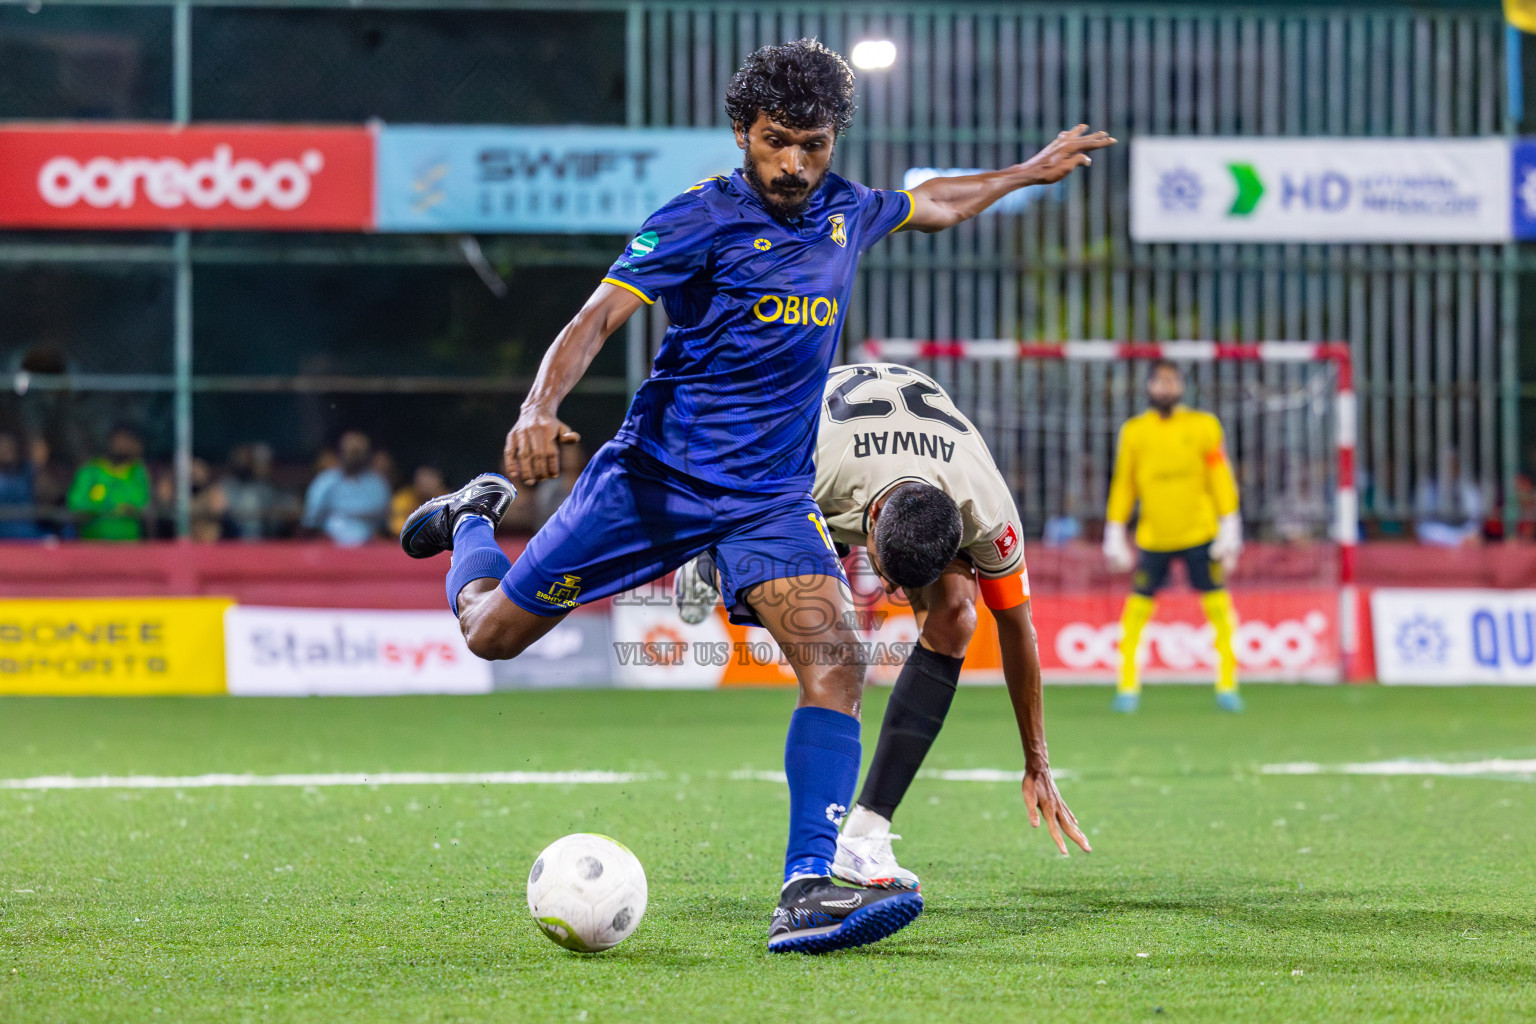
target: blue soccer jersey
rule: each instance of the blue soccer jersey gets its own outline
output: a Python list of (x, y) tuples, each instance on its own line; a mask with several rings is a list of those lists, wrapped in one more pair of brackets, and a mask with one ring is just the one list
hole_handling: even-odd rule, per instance
[(776, 220), (740, 171), (697, 184), (652, 215), (603, 280), (632, 291), (649, 304), (661, 300), (671, 322), (649, 376), (639, 390), (615, 441), (635, 445), (661, 462), (691, 476), (725, 486), (773, 492), (807, 491), (812, 485), (818, 413), (826, 376), (836, 354), (859, 258), (864, 250), (905, 223), (913, 213), (910, 193), (872, 189), (830, 173), (797, 222)]

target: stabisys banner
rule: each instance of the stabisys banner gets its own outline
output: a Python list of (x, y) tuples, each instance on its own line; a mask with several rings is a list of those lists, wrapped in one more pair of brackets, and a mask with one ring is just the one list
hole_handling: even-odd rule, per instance
[(1131, 235), (1138, 242), (1342, 242), (1501, 243), (1511, 239), (1511, 146), (1502, 138), (1185, 137), (1137, 137), (1131, 144)]
[(343, 610), (238, 606), (229, 608), (224, 620), (225, 652), (229, 694), (240, 696), (378, 695), (438, 693), (448, 694), (487, 693), (494, 687), (491, 663), (475, 657), (465, 645), (457, 618), (447, 611)]
[(56, 125), (0, 125), (0, 228), (368, 230), (373, 225), (374, 142), (367, 128), (248, 125), (173, 126), (160, 124)]
[(1370, 595), (1378, 681), (1387, 684), (1461, 685), (1466, 684), (1536, 684), (1536, 590), (1471, 590), (1378, 588)]

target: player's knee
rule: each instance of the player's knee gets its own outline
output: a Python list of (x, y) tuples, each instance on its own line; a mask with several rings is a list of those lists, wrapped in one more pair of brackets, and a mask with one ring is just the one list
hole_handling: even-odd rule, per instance
[(815, 659), (801, 680), (802, 691), (809, 704), (845, 710), (856, 706), (861, 699), (868, 666), (868, 650), (855, 637), (845, 640), (824, 645), (824, 655)]
[(925, 645), (937, 653), (956, 658), (964, 658), (977, 624), (977, 614), (974, 602), (967, 600), (957, 600), (929, 611), (921, 637)]

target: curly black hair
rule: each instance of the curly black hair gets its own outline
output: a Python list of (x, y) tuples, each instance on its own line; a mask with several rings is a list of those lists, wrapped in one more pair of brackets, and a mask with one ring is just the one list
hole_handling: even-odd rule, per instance
[(957, 505), (945, 491), (928, 484), (912, 482), (898, 485), (886, 498), (875, 523), (873, 540), (881, 570), (887, 579), (905, 588), (914, 589), (929, 585), (939, 578), (945, 566), (957, 555), (962, 537), (963, 525)]
[(750, 54), (728, 84), (724, 107), (734, 126), (744, 131), (754, 123), (761, 111), (791, 129), (810, 130), (830, 125), (837, 136), (849, 128), (855, 111), (853, 73), (842, 57), (812, 37), (764, 47)]

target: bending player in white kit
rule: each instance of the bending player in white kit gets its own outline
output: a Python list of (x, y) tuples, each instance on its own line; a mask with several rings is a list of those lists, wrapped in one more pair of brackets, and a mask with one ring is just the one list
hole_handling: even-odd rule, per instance
[[(891, 849), (891, 819), (941, 728), (957, 686), (962, 661), (975, 628), (977, 591), (996, 620), (1005, 680), (1026, 755), (1023, 792), (1032, 826), (1042, 819), (1064, 855), (1063, 833), (1085, 851), (1092, 849), (1051, 777), (1043, 723), (1041, 672), (1031, 615), (1021, 527), (1011, 494), (980, 434), (936, 383), (916, 370), (891, 363), (833, 367), (825, 388), (818, 435), (813, 495), (836, 542), (867, 547), (871, 564), (890, 592), (901, 586), (911, 602), (921, 634), (895, 684), (887, 706), (876, 751), (859, 798), (840, 834), (833, 873), (860, 886), (917, 889), (918, 876), (898, 864)], [(708, 552), (677, 570), (675, 593), (684, 620), (702, 622), (719, 598), (712, 556)]]

